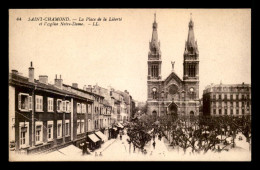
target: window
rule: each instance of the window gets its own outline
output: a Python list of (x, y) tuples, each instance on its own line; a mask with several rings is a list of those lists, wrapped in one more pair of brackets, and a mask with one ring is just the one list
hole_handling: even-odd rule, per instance
[(67, 101), (66, 99), (66, 104), (65, 102), (66, 106), (65, 109), (67, 113), (70, 113), (71, 111), (71, 105), (70, 101)]
[(53, 112), (53, 98), (48, 97), (47, 99), (48, 101), (48, 112)]
[(239, 107), (239, 102), (236, 102), (236, 107)]
[(244, 99), (244, 95), (242, 95), (242, 101)]
[(42, 143), (43, 129), (43, 122), (41, 121), (36, 121), (35, 124), (35, 140), (36, 144), (38, 144)]
[(219, 99), (221, 99), (221, 94), (219, 94)]
[(216, 114), (216, 109), (213, 109), (213, 114)]
[(230, 112), (231, 115), (233, 115), (233, 109), (231, 109)]
[(77, 103), (77, 113), (81, 113), (81, 104), (79, 103)]
[(239, 110), (237, 108), (236, 110), (236, 114), (239, 114)]
[(233, 94), (231, 94), (230, 97), (231, 100), (233, 100)]
[(62, 112), (62, 100), (61, 99), (57, 99), (57, 110), (58, 112)]
[(219, 111), (220, 116), (222, 113), (220, 108)]
[(62, 136), (62, 120), (58, 120), (57, 123), (57, 138), (61, 138)]
[(213, 99), (216, 99), (216, 95), (213, 95)]
[(19, 140), (20, 145), (20, 149), (21, 148), (29, 146), (29, 122), (20, 122), (19, 125), (19, 136), (20, 142)]
[(43, 97), (38, 95), (35, 95), (36, 101), (36, 111), (41, 111), (39, 112), (43, 111)]
[(249, 107), (249, 102), (247, 102), (247, 107)]
[(81, 133), (84, 133), (84, 120), (81, 120)]
[(239, 95), (237, 93), (236, 98), (237, 99), (239, 99)]
[(245, 114), (245, 110), (243, 108), (242, 110), (242, 114), (244, 115)]
[(86, 113), (86, 104), (81, 103), (83, 104), (81, 104), (82, 108), (82, 113)]
[(249, 99), (249, 95), (247, 95), (247, 99)]
[(25, 135), (27, 131), (27, 128), (26, 127), (22, 127), (21, 130), (21, 143), (19, 144), (24, 145), (25, 145), (25, 140), (26, 142), (25, 138)]
[(19, 93), (18, 98), (18, 109), (21, 111), (28, 111), (32, 109), (32, 97), (28, 95), (30, 94), (21, 93)]
[(224, 95), (224, 99), (227, 99), (227, 95)]
[(227, 115), (227, 109), (225, 109), (225, 115)]
[(152, 93), (153, 99), (156, 99), (157, 90), (154, 86), (154, 88), (152, 88)]
[(80, 120), (77, 120), (77, 134), (80, 134)]
[(242, 102), (242, 107), (244, 107), (244, 102)]
[(47, 121), (47, 137), (48, 141), (54, 140), (53, 139), (53, 121)]
[(69, 120), (65, 120), (65, 136), (69, 136)]
[(224, 102), (224, 107), (227, 107), (227, 101)]

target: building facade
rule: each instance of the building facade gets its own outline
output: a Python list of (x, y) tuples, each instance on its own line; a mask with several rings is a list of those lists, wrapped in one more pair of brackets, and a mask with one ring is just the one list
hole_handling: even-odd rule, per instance
[(228, 115), (238, 116), (245, 115), (251, 115), (251, 85), (242, 83), (243, 84), (220, 84), (214, 85), (214, 84), (207, 86), (203, 92), (203, 115), (209, 116), (210, 114), (211, 116)]
[[(39, 76), (39, 80), (34, 79), (34, 69), (31, 62), (29, 69), (29, 78), (20, 75), (18, 71), (14, 70), (9, 75), (9, 140), (13, 147), (9, 150), (21, 153), (25, 153), (29, 154), (53, 149), (71, 144), (75, 144), (79, 139), (86, 138), (86, 120), (87, 106), (93, 104), (93, 98), (91, 94), (74, 92), (69, 86), (63, 84), (62, 78), (57, 78), (57, 74), (53, 84), (48, 84), (48, 76), (45, 75)], [(77, 122), (80, 122), (80, 129), (79, 134), (77, 131)]]
[(153, 28), (151, 41), (149, 44), (148, 63), (147, 90), (147, 110), (148, 114), (157, 115), (159, 116), (165, 114), (192, 115), (199, 115), (199, 53), (197, 43), (195, 40), (194, 31), (194, 23), (191, 18), (188, 27), (188, 37), (185, 43), (185, 48), (183, 58), (183, 80), (176, 74), (174, 70), (174, 66), (175, 62), (172, 62), (172, 70), (168, 77), (163, 80), (161, 76), (162, 59), (161, 56), (160, 43), (158, 39), (158, 35), (157, 30), (158, 26), (156, 20), (156, 16), (155, 14), (154, 22), (152, 28)]

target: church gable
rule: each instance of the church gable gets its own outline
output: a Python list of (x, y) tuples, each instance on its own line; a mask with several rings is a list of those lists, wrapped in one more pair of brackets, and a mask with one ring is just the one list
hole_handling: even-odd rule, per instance
[(179, 86), (182, 86), (182, 80), (173, 72), (165, 79), (164, 83), (165, 81), (164, 85), (165, 83), (165, 86), (172, 84), (175, 84)]

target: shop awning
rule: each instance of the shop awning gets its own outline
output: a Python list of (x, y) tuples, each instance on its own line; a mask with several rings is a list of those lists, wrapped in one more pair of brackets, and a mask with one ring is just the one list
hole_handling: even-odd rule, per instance
[(71, 155), (75, 156), (73, 155), (77, 156), (82, 154), (82, 150), (73, 145), (68, 145), (70, 146), (67, 146), (63, 148), (62, 148), (50, 153), (47, 153), (47, 156), (50, 157), (60, 157), (73, 156)]
[(108, 140), (107, 139), (107, 138), (102, 132), (98, 131), (94, 133), (104, 141)]
[(60, 152), (66, 155), (81, 155), (82, 154), (82, 150), (77, 147), (73, 145), (70, 145), (61, 149), (59, 149)]
[(94, 143), (100, 140), (99, 139), (95, 134), (91, 134), (87, 136), (94, 142)]

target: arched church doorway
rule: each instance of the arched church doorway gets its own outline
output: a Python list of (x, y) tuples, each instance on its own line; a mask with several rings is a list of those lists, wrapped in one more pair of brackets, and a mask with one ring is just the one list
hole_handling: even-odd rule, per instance
[(175, 103), (171, 103), (168, 108), (170, 116), (171, 115), (177, 115), (178, 113), (177, 114), (178, 107)]
[(194, 112), (192, 111), (190, 111), (190, 116), (194, 116)]
[(152, 112), (152, 116), (156, 117), (157, 116), (157, 112), (155, 110)]

